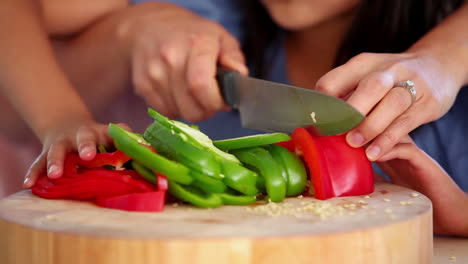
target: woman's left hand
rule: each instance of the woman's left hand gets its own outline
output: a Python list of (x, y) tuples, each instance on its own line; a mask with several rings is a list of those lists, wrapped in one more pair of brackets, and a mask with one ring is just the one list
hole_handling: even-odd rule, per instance
[(378, 164), (391, 179), (392, 183), (418, 191), (424, 194), (432, 201), (433, 207), (434, 232), (438, 234), (442, 234), (464, 236), (468, 236), (468, 194), (464, 193), (437, 162), (432, 159), (424, 152), (413, 143), (409, 136), (404, 136), (401, 142), (378, 160)]
[[(324, 75), (317, 83), (316, 90), (345, 99), (358, 110), (367, 117), (361, 124), (348, 133), (347, 140), (351, 146), (356, 147), (370, 143), (366, 150), (368, 158), (372, 161), (376, 160), (394, 147), (404, 135), (421, 125), (442, 117), (451, 107), (464, 81), (464, 73), (441, 54), (418, 51), (398, 54), (363, 53), (356, 56), (343, 65), (336, 68)], [(399, 83), (408, 80), (415, 82), (416, 96), (414, 102), (410, 92), (403, 88), (399, 87)]]

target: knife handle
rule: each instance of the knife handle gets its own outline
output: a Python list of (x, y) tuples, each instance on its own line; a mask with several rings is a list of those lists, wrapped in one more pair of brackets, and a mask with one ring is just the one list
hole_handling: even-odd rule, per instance
[(237, 92), (236, 83), (237, 78), (236, 77), (240, 73), (232, 71), (222, 67), (217, 68), (216, 78), (223, 98), (226, 104), (238, 110), (239, 101), (239, 97)]

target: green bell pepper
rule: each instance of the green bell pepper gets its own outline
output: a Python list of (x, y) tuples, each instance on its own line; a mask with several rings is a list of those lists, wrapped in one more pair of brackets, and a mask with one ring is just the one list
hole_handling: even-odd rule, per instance
[(195, 186), (189, 185), (181, 185), (173, 181), (169, 180), (169, 187), (168, 191), (175, 197), (179, 199), (200, 207), (210, 208), (214, 208), (220, 206), (223, 202), (220, 197), (216, 194), (206, 192)]
[(195, 146), (192, 142), (188, 141), (185, 134), (176, 132), (155, 121), (147, 128), (144, 134), (144, 138), (159, 152), (163, 155), (167, 157), (183, 164), (191, 169), (207, 175), (221, 179), (221, 167), (218, 161), (213, 154)]
[(296, 155), (285, 148), (278, 145), (273, 144), (265, 147), (271, 155), (280, 166), (281, 168), (281, 172), (286, 181), (286, 196), (293, 196), (301, 194), (305, 190), (307, 179), (307, 173), (305, 167), (303, 163)]
[(248, 196), (237, 193), (233, 190), (229, 188), (226, 192), (218, 194), (225, 205), (248, 205), (253, 203), (257, 200), (255, 195), (251, 196), (253, 195)]
[(228, 186), (233, 189), (243, 194), (250, 196), (256, 195), (258, 193), (258, 189), (256, 187), (256, 183), (258, 176), (255, 172), (244, 167), (240, 164), (235, 163), (228, 160), (221, 160), (221, 164), (224, 178), (223, 177), (223, 182)]
[(256, 168), (258, 172), (260, 172), (259, 176), (264, 178), (265, 182), (265, 186), (270, 200), (273, 202), (280, 202), (285, 198), (286, 194), (286, 182), (281, 173), (281, 168), (273, 158), (268, 151), (260, 147), (255, 147), (251, 148), (247, 148), (243, 149), (232, 150), (232, 154), (236, 156), (240, 161), (252, 167)]
[(170, 180), (184, 184), (189, 184), (193, 181), (193, 177), (189, 174), (190, 170), (185, 166), (176, 162), (175, 162), (153, 152), (149, 147), (149, 143), (144, 140), (140, 135), (128, 131), (114, 124), (109, 124), (108, 134), (114, 139), (114, 146), (145, 167), (164, 175)]
[(221, 140), (213, 141), (213, 144), (220, 149), (225, 150), (239, 149), (244, 148), (260, 146), (267, 145), (289, 140), (291, 139), (290, 136), (284, 133), (272, 133), (268, 134), (263, 134), (251, 135), (242, 137), (226, 139)]

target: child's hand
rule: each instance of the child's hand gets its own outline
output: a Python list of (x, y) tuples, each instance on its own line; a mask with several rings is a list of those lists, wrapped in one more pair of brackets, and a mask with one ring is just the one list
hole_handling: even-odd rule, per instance
[(379, 165), (391, 178), (393, 183), (418, 191), (430, 198), (433, 204), (434, 224), (434, 232), (441, 234), (468, 236), (468, 195), (462, 191), (438, 163), (431, 158), (414, 144), (407, 135), (403, 140), (384, 156), (378, 160)]
[(62, 176), (63, 172), (63, 165), (66, 154), (73, 151), (77, 151), (83, 160), (90, 160), (94, 158), (97, 152), (96, 145), (102, 145), (107, 146), (111, 145), (112, 141), (107, 132), (107, 125), (97, 123), (91, 120), (80, 121), (78, 122), (76, 120), (64, 123), (57, 126), (49, 131), (42, 140), (43, 144), (43, 149), (41, 153), (31, 166), (25, 177), (24, 184), (24, 188), (28, 188), (32, 187), (39, 176), (47, 171), (48, 178), (58, 178)]
[(147, 104), (153, 107), (163, 114), (171, 118), (180, 117), (190, 121), (199, 121), (207, 118), (216, 112), (226, 108), (215, 78), (217, 63), (246, 75), (248, 73), (238, 41), (225, 30), (221, 25), (197, 15), (183, 8), (167, 3), (149, 2), (133, 6), (133, 12), (128, 12), (121, 25), (119, 31), (123, 38), (129, 40), (129, 48), (133, 83), (135, 87), (135, 92), (145, 100)]

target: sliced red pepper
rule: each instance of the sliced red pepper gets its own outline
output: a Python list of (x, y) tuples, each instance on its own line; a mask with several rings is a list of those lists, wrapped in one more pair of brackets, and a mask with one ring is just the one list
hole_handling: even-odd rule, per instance
[(117, 169), (118, 169), (122, 168), (125, 163), (131, 159), (128, 155), (119, 150), (113, 152), (97, 153), (94, 159), (90, 160), (91, 161), (86, 161), (79, 159), (78, 160), (77, 165), (82, 166), (88, 168), (94, 168), (103, 167), (107, 165), (113, 166)]
[(276, 143), (275, 144), (279, 145), (285, 148), (294, 153), (295, 151), (295, 144), (293, 140), (286, 140), (288, 141), (284, 141)]
[(157, 178), (157, 189), (161, 191), (167, 191), (168, 189), (168, 182), (167, 177), (159, 173), (156, 174)]
[(298, 151), (303, 154), (304, 159), (307, 164), (312, 179), (312, 183), (315, 190), (315, 197), (322, 200), (339, 196), (347, 196), (364, 195), (373, 192), (374, 188), (374, 178), (371, 164), (367, 158), (363, 148), (353, 148), (348, 145), (345, 139), (345, 135), (318, 137), (312, 136), (305, 128), (296, 128), (293, 133), (292, 138), (296, 147), (296, 152)]
[(165, 202), (165, 194), (166, 192), (162, 190), (157, 191), (141, 193), (134, 193), (117, 196), (105, 197), (97, 197), (95, 203), (99, 206), (107, 208), (123, 210), (129, 211), (152, 212), (158, 212), (163, 210)]
[(127, 183), (108, 179), (94, 179), (78, 180), (72, 183), (60, 184), (55, 184), (46, 177), (39, 178), (32, 190), (33, 193), (43, 198), (72, 199), (78, 199), (82, 200), (91, 199), (101, 195), (119, 195), (128, 193), (143, 192), (148, 191), (147, 188), (143, 189)]

